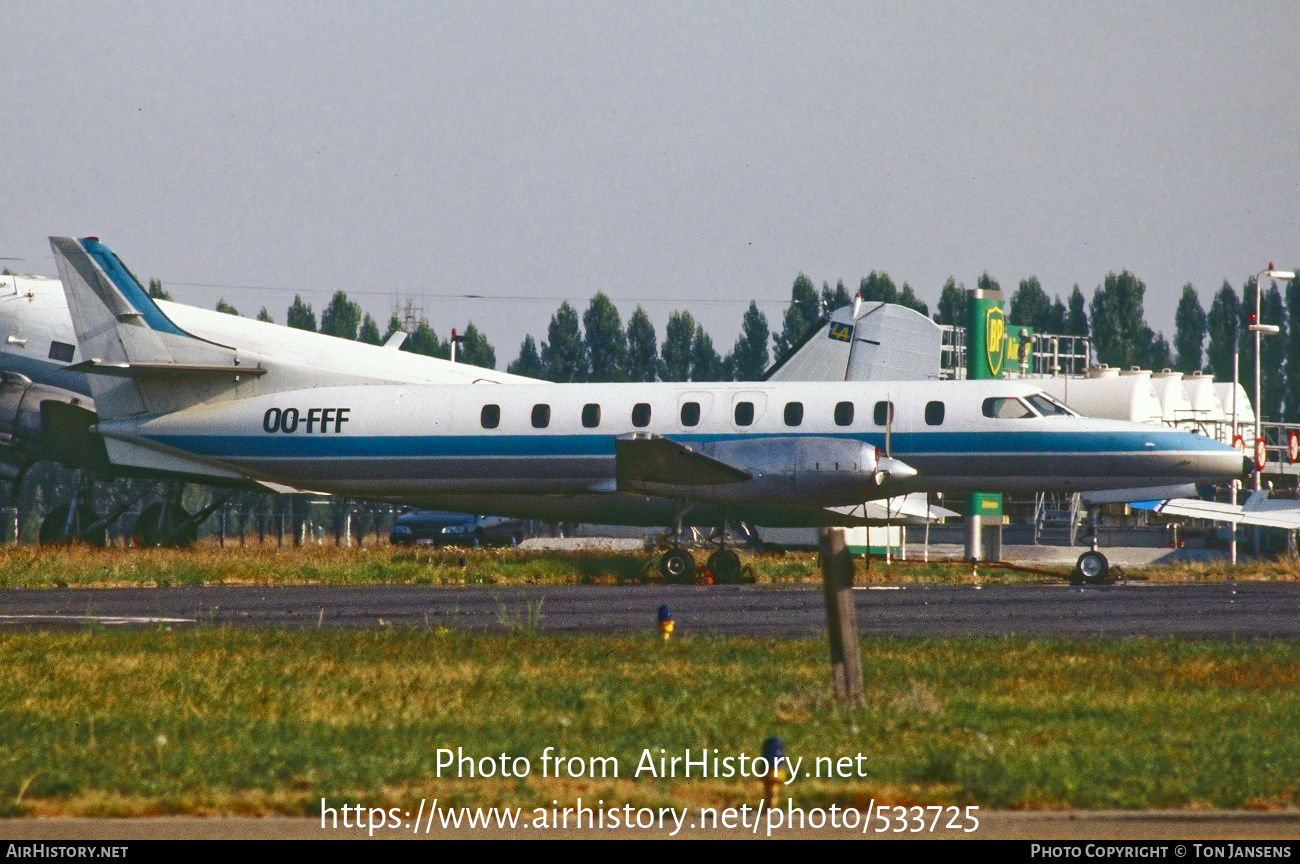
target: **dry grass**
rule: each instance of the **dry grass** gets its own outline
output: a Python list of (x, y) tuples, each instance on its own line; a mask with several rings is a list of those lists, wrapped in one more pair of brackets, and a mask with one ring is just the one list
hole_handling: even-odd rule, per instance
[[(37, 815), (139, 815), (169, 813), (311, 813), (321, 797), (403, 809), (432, 796), (458, 804), (532, 806), (578, 797), (642, 805), (755, 803), (758, 784), (738, 779), (632, 778), (642, 751), (717, 748), (720, 755), (755, 754), (766, 736), (779, 734), (792, 757), (866, 755), (868, 777), (799, 780), (787, 790), (803, 803), (975, 804), (1006, 808), (1294, 808), (1300, 804), (1300, 750), (1294, 743), (1300, 709), (1300, 645), (1281, 642), (1242, 643), (1174, 640), (864, 639), (866, 705), (846, 710), (831, 698), (823, 641), (687, 637), (663, 645), (654, 634), (589, 637), (403, 630), (278, 632), (202, 628), (186, 631), (89, 629), (70, 632), (0, 632), (0, 813)], [(535, 767), (548, 744), (569, 755), (617, 757), (619, 778), (461, 779), (437, 770), (436, 750), (460, 747), (473, 756), (527, 756)]]
[[(0, 588), (160, 586), (215, 584), (461, 584), (467, 581), (492, 584), (626, 584), (658, 578), (648, 566), (656, 556), (651, 553), (552, 552), (499, 549), (404, 549), (385, 545), (346, 549), (328, 545), (278, 548), (272, 545), (219, 548), (209, 543), (186, 550), (19, 546), (0, 549)], [(1300, 578), (1300, 560), (1247, 561), (1233, 568), (1222, 562), (1155, 566), (1127, 572), (1127, 577), (1156, 581), (1295, 581)], [(878, 557), (866, 565), (858, 558), (856, 580), (861, 584), (900, 583), (962, 584), (973, 581), (969, 564), (961, 562), (895, 562), (887, 566)], [(798, 585), (821, 581), (814, 551), (763, 554), (742, 553), (742, 561), (759, 584)], [(1065, 579), (1071, 568), (1063, 566), (1015, 570), (981, 565), (976, 579), (983, 583), (1030, 583)]]

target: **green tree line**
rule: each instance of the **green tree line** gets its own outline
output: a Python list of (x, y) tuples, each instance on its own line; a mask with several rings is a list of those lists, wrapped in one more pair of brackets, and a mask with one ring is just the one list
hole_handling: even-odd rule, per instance
[[(779, 331), (772, 331), (766, 316), (752, 299), (743, 315), (739, 334), (731, 349), (723, 353), (689, 311), (677, 310), (670, 315), (661, 338), (640, 304), (625, 323), (612, 299), (598, 290), (581, 314), (567, 300), (553, 313), (542, 341), (526, 335), (515, 359), (506, 365), (507, 372), (557, 382), (740, 381), (759, 379), (773, 361), (785, 355), (832, 310), (853, 302), (843, 280), (818, 287), (802, 272), (794, 280)], [(1172, 343), (1144, 321), (1145, 284), (1129, 270), (1108, 274), (1088, 297), (1076, 282), (1066, 297), (1049, 295), (1035, 275), (1020, 280), (1006, 307), (1009, 323), (1032, 326), (1036, 332), (1091, 337), (1095, 362), (1114, 366), (1206, 372), (1221, 381), (1231, 381), (1233, 341), (1239, 337), (1243, 381), (1254, 366), (1254, 342), (1246, 329), (1255, 308), (1255, 278), (1246, 279), (1240, 294), (1225, 280), (1206, 311), (1194, 286), (1184, 285), (1177, 309)], [(1281, 334), (1263, 338), (1261, 364), (1267, 372), (1262, 391), (1262, 417), (1300, 421), (1300, 289), (1293, 280), (1284, 293), (1272, 282), (1261, 298), (1262, 321), (1280, 326)], [(311, 306), (296, 295), (285, 316), (289, 326), (376, 345), (384, 342), (403, 325), (395, 313), (384, 330), (343, 291), (336, 291), (318, 319)], [(931, 317), (929, 308), (906, 281), (898, 288), (886, 272), (873, 271), (859, 281), (857, 292), (865, 301), (898, 303)], [(496, 368), (496, 352), (482, 332), (470, 321), (458, 339), (457, 360), (486, 368)], [(966, 288), (950, 276), (941, 288), (932, 318), (939, 324), (965, 325)], [(401, 350), (448, 359), (451, 345), (421, 317), (403, 344)], [(975, 285), (986, 291), (1002, 291), (1000, 284), (985, 271)], [(168, 299), (160, 283), (152, 280), (150, 293)], [(222, 299), (216, 306), (221, 312), (239, 313)], [(273, 320), (263, 307), (258, 320)]]

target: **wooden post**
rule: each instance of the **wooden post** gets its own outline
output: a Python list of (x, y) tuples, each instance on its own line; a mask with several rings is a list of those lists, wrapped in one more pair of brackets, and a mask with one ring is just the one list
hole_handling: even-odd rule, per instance
[(853, 561), (846, 545), (843, 528), (825, 528), (820, 530), (820, 550), (832, 669), (836, 697), (839, 701), (860, 704), (863, 698), (862, 675), (855, 610), (852, 592), (853, 574)]

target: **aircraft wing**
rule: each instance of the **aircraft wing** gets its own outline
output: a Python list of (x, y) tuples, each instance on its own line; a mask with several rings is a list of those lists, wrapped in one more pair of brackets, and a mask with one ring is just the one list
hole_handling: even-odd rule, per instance
[(753, 478), (750, 473), (657, 434), (633, 433), (617, 438), (615, 442), (617, 487), (619, 491), (641, 491), (650, 486), (666, 484), (692, 486), (720, 485), (741, 482)]
[(1269, 500), (1267, 490), (1252, 493), (1244, 505), (1235, 505), (1188, 498), (1132, 502), (1131, 507), (1163, 514), (1207, 519), (1237, 524), (1300, 530), (1300, 500)]

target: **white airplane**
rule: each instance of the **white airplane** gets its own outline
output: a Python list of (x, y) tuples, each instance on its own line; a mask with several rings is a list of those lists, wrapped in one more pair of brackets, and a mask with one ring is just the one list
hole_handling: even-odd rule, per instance
[[(82, 472), (75, 503), (56, 505), (42, 522), (41, 538), (102, 534), (102, 526), (116, 516), (100, 519), (91, 502), (90, 485), (95, 477), (135, 476), (156, 479), (218, 483), (210, 477), (140, 466), (116, 466), (109, 462), (101, 437), (89, 431), (97, 418), (87, 375), (76, 367), (81, 358), (61, 282), (40, 276), (4, 275), (0, 277), (0, 415), (0, 479), (19, 483), (25, 470), (37, 461), (53, 460)], [(165, 301), (155, 301), (164, 315), (185, 330), (219, 342), (236, 342), (258, 352), (273, 353), (286, 362), (311, 368), (329, 376), (379, 376), (390, 382), (461, 384), (481, 381), (504, 383), (529, 380), (509, 374), (397, 350), (406, 334), (397, 332), (385, 346), (376, 346)], [(192, 528), (208, 514), (185, 514), (173, 500), (169, 483), (162, 503), (146, 507), (141, 522), (166, 513), (172, 529), (183, 521)], [(253, 483), (224, 481), (226, 485), (252, 489)]]
[[(42, 537), (64, 538), (110, 522), (94, 513), (89, 486), (93, 479), (122, 475), (210, 482), (210, 478), (137, 466), (112, 466), (101, 437), (89, 430), (97, 419), (86, 373), (72, 369), (80, 359), (62, 282), (42, 276), (4, 275), (0, 277), (0, 331), (7, 336), (0, 349), (0, 479), (18, 482), (24, 470), (36, 461), (53, 460), (81, 471), (80, 506), (56, 505), (43, 522)], [(767, 373), (774, 380), (835, 380), (892, 377), (899, 379), (937, 377), (939, 330), (929, 319), (905, 307), (871, 302), (835, 310)], [(406, 352), (393, 353), (407, 334), (398, 331), (383, 348), (158, 299), (161, 312), (187, 332), (220, 343), (236, 343), (329, 373), (352, 373), (364, 369), (395, 383), (523, 383), (531, 379)], [(851, 509), (857, 517), (874, 524), (914, 524), (959, 515), (929, 503), (924, 492), (859, 503)], [(166, 511), (174, 527), (183, 521), (192, 526), (207, 515), (178, 512), (174, 487), (167, 485), (163, 503), (146, 507), (140, 521), (146, 525)], [(909, 349), (899, 352), (892, 343), (901, 333)]]
[[(775, 525), (863, 524), (841, 508), (909, 492), (1076, 490), (1219, 481), (1239, 475), (1242, 457), (1232, 448), (1190, 433), (1123, 422), (1084, 419), (1033, 386), (1013, 381), (561, 384), (539, 383), (395, 383), (375, 370), (330, 373), (235, 340), (225, 345), (195, 336), (172, 320), (99, 240), (53, 237), (51, 241), (83, 359), (72, 368), (87, 373), (99, 418), (95, 426), (113, 465), (153, 468), (228, 481), (251, 479), (284, 487), (472, 512), (625, 524), (720, 524), (732, 519)], [(661, 562), (670, 574), (694, 569), (690, 554), (677, 548)], [(730, 570), (735, 553), (721, 549), (709, 563), (715, 572)]]

